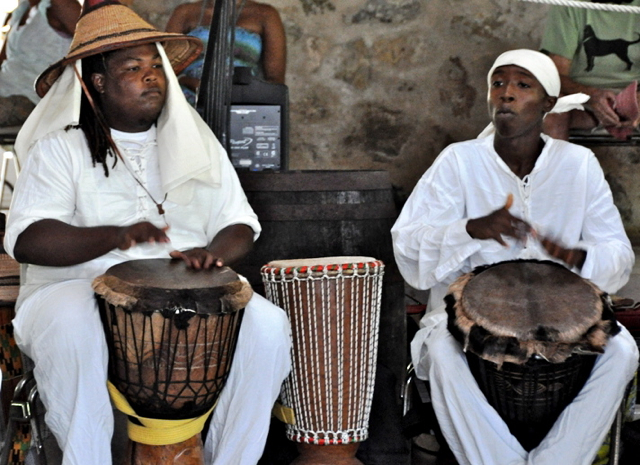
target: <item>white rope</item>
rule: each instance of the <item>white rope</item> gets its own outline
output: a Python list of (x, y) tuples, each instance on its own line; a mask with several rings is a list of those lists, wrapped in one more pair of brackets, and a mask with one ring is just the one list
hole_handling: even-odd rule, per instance
[(636, 13), (640, 13), (640, 6), (635, 6), (612, 4), (595, 3), (573, 0), (520, 0), (535, 3), (540, 3), (571, 7), (599, 10), (619, 12)]
[(366, 263), (363, 269), (359, 268), (315, 271), (292, 268), (263, 267), (262, 276), (267, 298), (284, 309), (291, 321), (293, 341), (292, 373), (284, 382), (280, 398), (282, 405), (295, 411), (295, 425), (286, 424), (286, 435), (292, 441), (310, 444), (346, 444), (365, 440), (368, 436), (368, 426), (375, 381), (375, 362), (378, 350), (378, 335), (384, 265), (378, 261), (373, 264)]

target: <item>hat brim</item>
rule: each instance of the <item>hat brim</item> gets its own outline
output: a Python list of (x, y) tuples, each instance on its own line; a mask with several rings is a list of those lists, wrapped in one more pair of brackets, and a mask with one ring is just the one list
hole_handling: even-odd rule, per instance
[(178, 74), (197, 58), (203, 50), (203, 42), (198, 38), (181, 34), (168, 33), (152, 30), (147, 30), (136, 32), (129, 32), (119, 40), (115, 37), (101, 45), (96, 44), (73, 51), (64, 58), (53, 64), (40, 74), (35, 83), (35, 90), (42, 99), (60, 76), (66, 66), (80, 59), (110, 51), (158, 42), (162, 43), (174, 71)]

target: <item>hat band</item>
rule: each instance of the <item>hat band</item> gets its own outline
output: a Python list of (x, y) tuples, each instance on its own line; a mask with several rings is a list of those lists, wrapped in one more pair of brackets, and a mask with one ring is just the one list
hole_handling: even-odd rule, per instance
[(89, 41), (84, 42), (79, 44), (71, 50), (69, 51), (68, 56), (71, 55), (79, 49), (89, 46), (97, 42), (120, 37), (137, 33), (142, 32), (152, 32), (157, 34), (159, 31), (155, 29), (151, 28), (140, 28), (138, 29), (133, 29), (122, 32), (115, 33), (101, 36)]

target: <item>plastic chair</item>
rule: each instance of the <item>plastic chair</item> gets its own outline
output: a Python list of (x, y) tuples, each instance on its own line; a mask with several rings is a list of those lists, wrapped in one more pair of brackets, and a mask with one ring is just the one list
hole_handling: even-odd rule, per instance
[(22, 126), (15, 126), (11, 127), (0, 127), (0, 146), (5, 146), (2, 155), (2, 162), (0, 166), (0, 213), (8, 214), (8, 208), (1, 208), (4, 200), (5, 188), (8, 188), (12, 193), (13, 189), (13, 186), (11, 182), (7, 180), (8, 172), (10, 163), (13, 167), (14, 178), (17, 179), (20, 169), (18, 160), (14, 152), (12, 147), (15, 142), (18, 133)]

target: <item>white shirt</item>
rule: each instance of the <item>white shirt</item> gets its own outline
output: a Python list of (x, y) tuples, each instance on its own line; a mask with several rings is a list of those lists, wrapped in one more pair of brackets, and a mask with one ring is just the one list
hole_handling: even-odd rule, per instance
[(536, 240), (530, 238), (525, 244), (506, 237), (507, 248), (493, 240), (472, 239), (466, 231), (467, 220), (484, 216), (504, 206), (509, 193), (513, 193), (514, 201), (510, 213), (528, 222), (540, 233), (554, 239), (566, 247), (581, 248), (587, 251), (587, 258), (579, 274), (592, 281), (606, 292), (615, 292), (627, 282), (634, 262), (634, 254), (600, 165), (589, 149), (543, 136), (545, 146), (532, 172), (523, 179), (518, 178), (494, 151), (494, 136), (453, 144), (443, 151), (419, 181), (392, 229), (395, 257), (402, 275), (409, 284), (418, 289), (431, 289), (429, 312), (443, 307), (442, 302), (449, 284), (459, 276), (479, 266), (512, 259), (551, 259)]
[[(148, 221), (159, 227), (165, 227), (165, 221), (159, 213), (154, 202), (137, 182), (120, 159), (113, 168), (113, 157), (108, 160), (109, 176), (105, 177), (102, 165), (93, 165), (83, 132), (79, 129), (56, 131), (38, 140), (30, 151), (16, 185), (5, 236), (5, 249), (12, 256), (17, 237), (31, 224), (41, 219), (56, 219), (73, 226), (88, 227), (111, 225), (121, 226)], [(28, 265), (22, 283), (21, 296), (44, 284), (77, 278), (94, 278), (116, 263), (128, 260), (146, 258), (169, 258), (169, 252), (207, 246), (219, 231), (232, 224), (247, 224), (258, 236), (260, 228), (257, 218), (247, 201), (234, 169), (226, 156), (220, 158), (221, 186), (217, 188), (198, 180), (187, 181), (194, 184), (194, 197), (187, 205), (179, 205), (168, 200), (163, 203), (170, 244), (140, 244), (126, 250), (116, 249), (96, 259), (75, 266), (55, 267)], [(112, 135), (133, 173), (146, 187), (157, 202), (163, 201), (156, 142), (156, 130), (154, 126), (148, 132), (133, 134), (112, 131)]]
[[(3, 62), (0, 71), (0, 96), (23, 95), (27, 97), (35, 104), (40, 100), (35, 91), (35, 80), (50, 64), (62, 58), (67, 52), (72, 40), (71, 36), (65, 37), (50, 26), (46, 15), (51, 3), (51, 0), (41, 0), (37, 6), (32, 8), (27, 0), (22, 0), (19, 5), (13, 13), (9, 22), (11, 29), (7, 36), (6, 49), (6, 58)], [(29, 16), (25, 24), (19, 25), (20, 20), (28, 10)]]

